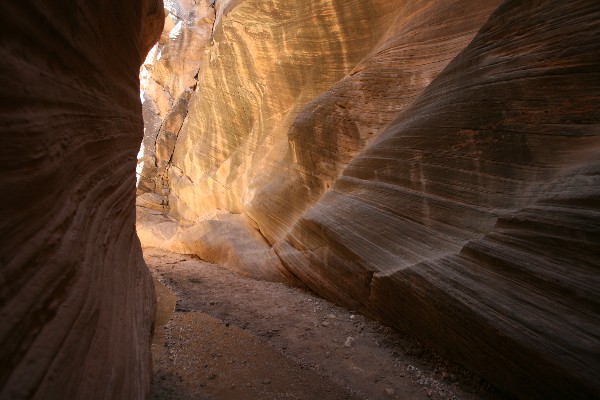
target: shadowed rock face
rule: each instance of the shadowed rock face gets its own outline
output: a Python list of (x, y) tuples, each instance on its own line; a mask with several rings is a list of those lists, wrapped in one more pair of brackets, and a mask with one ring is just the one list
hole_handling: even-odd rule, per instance
[(597, 377), (600, 372), (599, 276), (600, 192), (599, 80), (600, 33), (596, 28), (600, 10), (586, 2), (557, 3), (554, 7), (536, 7), (515, 1), (501, 5), (471, 43), (376, 140), (350, 163), (329, 193), (300, 218), (289, 235), (274, 247), (287, 268), (305, 283), (340, 302), (378, 316), (435, 344), (501, 386), (523, 397), (587, 398), (599, 394)]
[[(245, 218), (262, 233), (281, 261), (256, 266), (257, 276), (278, 280), (291, 276), (326, 297), (366, 313), (417, 336), (481, 374), (501, 388), (519, 397), (590, 398), (600, 397), (600, 250), (600, 113), (600, 5), (589, 1), (374, 1), (260, 2), (249, 0), (217, 3), (213, 40), (166, 170), (169, 215), (183, 224), (166, 219), (154, 233), (143, 220), (138, 227), (155, 246), (197, 254), (249, 275), (242, 253), (256, 254), (239, 220)], [(230, 244), (222, 244), (226, 224), (232, 225)], [(221, 209), (240, 216), (224, 218)], [(208, 237), (215, 226), (218, 238)]]
[(2, 187), (0, 233), (0, 397), (4, 399), (139, 399), (147, 397), (151, 372), (150, 339), (155, 304), (152, 280), (145, 266), (134, 227), (135, 159), (143, 130), (139, 97), (138, 71), (143, 58), (161, 33), (164, 16), (160, 1), (117, 1), (57, 0), (4, 2), (0, 6), (0, 183)]

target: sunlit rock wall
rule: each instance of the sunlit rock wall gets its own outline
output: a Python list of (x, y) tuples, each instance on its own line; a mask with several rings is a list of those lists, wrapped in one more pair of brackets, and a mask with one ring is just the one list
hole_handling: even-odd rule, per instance
[[(245, 204), (246, 212), (259, 224), (261, 232), (273, 243), (282, 238), (301, 214), (330, 189), (341, 172), (357, 153), (380, 134), (387, 125), (419, 95), (422, 91), (469, 42), (500, 1), (494, 0), (481, 1), (476, 8), (470, 1), (408, 1), (392, 2), (393, 18), (389, 19), (384, 33), (374, 45), (368, 42), (368, 51), (340, 80), (299, 109), (290, 127), (286, 129), (284, 158), (271, 166), (269, 175), (265, 175), (263, 166), (260, 174), (252, 180), (252, 191)], [(368, 19), (369, 23), (378, 26), (382, 22)], [(344, 47), (357, 47), (350, 40)]]
[(163, 8), (159, 1), (25, 0), (2, 2), (0, 6), (0, 181), (2, 188), (0, 206), (0, 399), (142, 399), (147, 397), (151, 372), (150, 342), (155, 303), (152, 281), (143, 261), (139, 242), (135, 233), (135, 158), (142, 136), (142, 124), (138, 76), (139, 66), (162, 30)]
[[(160, 131), (176, 131), (167, 142), (155, 138), (153, 146), (144, 146), (146, 155), (155, 152), (154, 170), (142, 174), (139, 189), (155, 193), (142, 196), (139, 203), (160, 210), (166, 202), (171, 215), (182, 221), (194, 224), (211, 217), (215, 208), (246, 216), (271, 243), (283, 237), (298, 217), (328, 189), (349, 160), (372, 139), (464, 48), (498, 3), (487, 0), (474, 7), (467, 1), (436, 2), (432, 1), (409, 2), (367, 1), (273, 2), (266, 4), (257, 1), (217, 2), (213, 35), (198, 74), (198, 84), (186, 107), (175, 115), (184, 117), (184, 122), (175, 129), (166, 129), (170, 116), (164, 120)], [(166, 248), (185, 247), (190, 235), (179, 230)], [(172, 47), (184, 52), (190, 43), (174, 37), (162, 50)], [(244, 256), (239, 263), (221, 262), (238, 271), (244, 270)], [(278, 281), (281, 277), (279, 267), (271, 278)], [(202, 253), (220, 253), (221, 249), (215, 247)], [(236, 222), (231, 230), (238, 231), (240, 227)], [(168, 150), (158, 157), (160, 147)], [(151, 180), (157, 184), (153, 186), (143, 183)], [(144, 230), (144, 221), (137, 228)]]
[(145, 60), (140, 74), (141, 82), (141, 96), (144, 118), (144, 135), (143, 144), (138, 155), (138, 193), (153, 193), (158, 196), (148, 197), (155, 205), (161, 207), (165, 204), (168, 191), (168, 182), (166, 174), (166, 166), (170, 162), (176, 140), (187, 112), (189, 98), (198, 78), (198, 71), (202, 67), (212, 31), (215, 17), (213, 2), (209, 0), (167, 0), (165, 4), (165, 19), (164, 28), (159, 41), (152, 49)]
[(278, 1), (268, 2), (252, 0), (217, 4), (220, 18), (214, 29), (214, 35), (206, 66), (199, 75), (198, 87), (190, 102), (190, 115), (182, 127), (168, 174), (170, 182), (169, 206), (172, 213), (183, 219), (193, 221), (216, 208), (241, 213), (248, 209), (255, 196), (255, 192), (276, 179), (287, 179), (290, 165), (288, 131), (298, 112), (306, 103), (331, 87), (371, 51), (393, 21), (396, 5), (388, 1), (356, 1), (334, 2)]
[[(600, 394), (596, 376), (600, 376), (599, 252), (600, 219), (599, 158), (600, 5), (589, 1), (558, 2), (482, 1), (257, 1), (217, 2), (213, 35), (172, 154), (161, 191), (170, 216), (156, 226), (143, 221), (137, 228), (156, 246), (195, 253), (243, 273), (280, 280), (291, 276), (326, 297), (374, 316), (415, 335), (478, 372), (503, 389), (519, 397), (594, 398)], [(281, 264), (247, 264), (242, 256), (232, 261), (230, 249), (253, 249), (242, 227), (255, 227), (278, 256)]]

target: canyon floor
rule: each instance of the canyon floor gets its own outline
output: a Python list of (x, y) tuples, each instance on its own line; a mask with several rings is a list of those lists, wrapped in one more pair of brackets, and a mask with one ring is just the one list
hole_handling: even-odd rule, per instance
[(143, 254), (155, 280), (158, 300), (157, 322), (152, 348), (154, 363), (152, 399), (425, 399), (498, 399), (503, 397), (475, 375), (439, 356), (416, 341), (374, 321), (328, 302), (308, 291), (280, 284), (245, 278), (216, 265), (192, 257), (146, 248)]

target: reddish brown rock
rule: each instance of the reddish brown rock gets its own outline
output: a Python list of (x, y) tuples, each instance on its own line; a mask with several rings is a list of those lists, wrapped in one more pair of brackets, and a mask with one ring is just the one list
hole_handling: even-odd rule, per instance
[(142, 135), (142, 125), (138, 78), (139, 64), (162, 29), (162, 5), (160, 1), (30, 1), (2, 2), (0, 6), (0, 184), (2, 188), (0, 233), (0, 398), (7, 399), (140, 399), (147, 397), (151, 372), (150, 339), (155, 303), (152, 281), (145, 266), (134, 227), (135, 157)]
[(501, 388), (523, 398), (596, 398), (600, 393), (597, 377), (600, 373), (600, 252), (598, 246), (600, 235), (600, 141), (598, 104), (600, 99), (600, 6), (584, 1), (535, 5), (509, 0), (497, 9), (473, 41), (366, 150), (350, 163), (329, 193), (303, 216), (286, 239), (275, 246), (284, 263), (299, 279), (330, 298), (378, 317), (419, 336), (485, 376)]

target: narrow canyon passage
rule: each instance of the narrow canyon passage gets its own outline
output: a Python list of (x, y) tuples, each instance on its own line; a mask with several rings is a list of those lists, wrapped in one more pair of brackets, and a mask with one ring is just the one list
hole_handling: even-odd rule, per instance
[(0, 400), (295, 399), (551, 399), (596, 400), (600, 395), (600, 0), (14, 0), (0, 3)]
[[(145, 133), (137, 163), (137, 232), (143, 246), (170, 253), (145, 253), (153, 274), (175, 293), (178, 303), (155, 348), (154, 397), (264, 398), (484, 398), (495, 394), (463, 378), (438, 357), (416, 357), (412, 345), (393, 331), (405, 333), (483, 377), (506, 396), (521, 398), (598, 398), (600, 368), (600, 129), (600, 3), (587, 1), (447, 0), (173, 0), (165, 2), (165, 25), (160, 39), (143, 63), (140, 76)], [(281, 284), (307, 288), (326, 301)], [(365, 315), (390, 327), (367, 321)]]
[(223, 268), (192, 257), (145, 247), (144, 257), (155, 279), (158, 301), (158, 317), (153, 345), (154, 371), (151, 399), (257, 399), (451, 399), (501, 399), (492, 388), (475, 375), (425, 348), (416, 341), (370, 319), (337, 306), (307, 291), (282, 284), (244, 278)]

